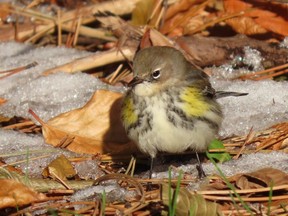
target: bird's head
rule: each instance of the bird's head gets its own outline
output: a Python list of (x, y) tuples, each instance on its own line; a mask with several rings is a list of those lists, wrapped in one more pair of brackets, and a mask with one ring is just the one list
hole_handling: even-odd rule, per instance
[(135, 94), (139, 96), (151, 96), (155, 94), (172, 86), (179, 85), (185, 80), (186, 75), (189, 71), (190, 64), (185, 58), (181, 52), (174, 48), (170, 47), (158, 46), (146, 48), (138, 52), (135, 57), (133, 62), (133, 66), (134, 78), (129, 84), (133, 89)]

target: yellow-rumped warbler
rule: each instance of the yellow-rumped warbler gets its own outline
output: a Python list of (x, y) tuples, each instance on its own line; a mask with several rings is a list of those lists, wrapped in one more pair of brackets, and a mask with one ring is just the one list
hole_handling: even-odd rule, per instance
[[(207, 75), (188, 62), (182, 53), (176, 49), (171, 47), (158, 47), (156, 46), (143, 49), (136, 54), (133, 64), (134, 78), (129, 84), (130, 88), (126, 94), (123, 103), (121, 115), (122, 121), (128, 135), (137, 145), (141, 152), (148, 154), (151, 158), (150, 177), (152, 173), (153, 160), (156, 156), (158, 152), (179, 153), (190, 149), (196, 152), (197, 158), (199, 163), (197, 152), (204, 152), (217, 133), (222, 121), (222, 113), (220, 105), (216, 102), (217, 93), (211, 86)], [(219, 95), (230, 95), (230, 93), (220, 92)], [(237, 95), (237, 93), (231, 93), (233, 95)], [(200, 175), (202, 173), (198, 170)]]

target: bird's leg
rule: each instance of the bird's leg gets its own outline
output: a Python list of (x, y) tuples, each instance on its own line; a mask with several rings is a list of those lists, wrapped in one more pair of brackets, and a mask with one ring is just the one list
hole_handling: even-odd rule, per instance
[(206, 175), (203, 169), (202, 164), (200, 160), (199, 156), (197, 152), (195, 152), (198, 164), (197, 166), (196, 164), (196, 168), (198, 172), (198, 176), (200, 180), (201, 179), (205, 177), (206, 177)]
[(150, 159), (150, 166), (149, 175), (149, 179), (152, 179), (153, 168), (154, 164), (153, 165), (154, 161), (154, 159), (152, 156)]
[[(149, 179), (152, 179), (153, 167), (154, 159), (152, 156), (150, 159), (150, 166), (149, 175)], [(148, 182), (147, 185), (147, 191), (151, 191), (152, 189), (152, 182)]]

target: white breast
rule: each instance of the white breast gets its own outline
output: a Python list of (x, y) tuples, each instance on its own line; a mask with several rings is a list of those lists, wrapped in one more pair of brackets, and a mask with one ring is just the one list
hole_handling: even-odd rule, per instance
[[(189, 129), (181, 128), (181, 126), (177, 127), (171, 123), (168, 119), (166, 111), (167, 110), (164, 101), (160, 100), (156, 97), (150, 97), (150, 99), (147, 107), (147, 111), (153, 115), (152, 124), (152, 130), (149, 130), (145, 133), (140, 134), (142, 129), (143, 131), (143, 127), (139, 127), (131, 130), (129, 135), (138, 145), (139, 149), (145, 153), (150, 155), (151, 157), (155, 157), (158, 151), (161, 151), (171, 153), (176, 153), (183, 152), (188, 149), (191, 149), (197, 151), (205, 151), (210, 142), (214, 139), (216, 132), (209, 127), (208, 123), (199, 120), (195, 121), (193, 129)], [(180, 122), (180, 119), (176, 120)]]

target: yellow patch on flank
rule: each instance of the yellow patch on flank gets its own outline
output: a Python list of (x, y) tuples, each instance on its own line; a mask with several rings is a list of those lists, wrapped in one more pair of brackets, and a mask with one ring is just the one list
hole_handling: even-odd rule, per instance
[(200, 92), (195, 88), (191, 87), (187, 87), (181, 92), (180, 97), (182, 101), (183, 99), (183, 110), (187, 116), (195, 116), (199, 117), (203, 115), (208, 109), (209, 111), (210, 106), (204, 99)]
[(135, 109), (134, 104), (132, 98), (128, 97), (126, 97), (123, 102), (122, 115), (122, 119), (125, 126), (128, 126), (135, 123), (138, 119), (138, 117), (136, 113), (135, 114)]

